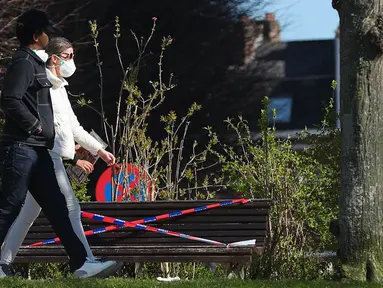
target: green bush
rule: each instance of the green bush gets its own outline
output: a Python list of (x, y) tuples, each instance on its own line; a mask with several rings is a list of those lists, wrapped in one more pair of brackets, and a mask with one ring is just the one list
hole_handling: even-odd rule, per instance
[[(274, 123), (270, 128), (268, 114), (269, 106), (267, 96), (264, 101), (265, 109), (262, 110), (259, 125), (261, 132), (261, 137), (258, 141), (253, 140), (247, 123), (241, 116), (235, 121), (231, 119), (226, 120), (229, 130), (236, 134), (236, 142), (234, 146), (223, 143), (211, 128), (207, 128), (212, 139), (216, 139), (219, 148), (213, 151), (222, 164), (222, 172), (227, 179), (229, 187), (250, 198), (265, 198), (273, 200), (269, 223), (270, 229), (263, 256), (254, 260), (251, 271), (251, 277), (256, 278), (276, 279), (289, 278), (309, 279), (321, 277), (320, 266), (312, 257), (308, 257), (310, 253), (322, 250), (332, 243), (333, 239), (328, 230), (329, 223), (335, 216), (338, 209), (337, 202), (339, 187), (339, 131), (325, 120), (319, 128), (319, 135), (312, 135), (305, 131), (301, 132), (300, 139), (311, 145), (303, 151), (295, 151), (293, 142), (289, 139), (277, 139), (276, 130)], [(333, 106), (331, 102), (326, 111), (330, 111)], [(277, 115), (273, 110), (274, 121)]]
[(74, 191), (75, 195), (79, 202), (84, 202), (89, 201), (91, 200), (91, 196), (89, 194), (87, 190), (87, 185), (89, 181), (90, 180), (88, 180), (83, 183), (78, 184), (78, 183), (71, 179), (71, 183), (73, 191)]

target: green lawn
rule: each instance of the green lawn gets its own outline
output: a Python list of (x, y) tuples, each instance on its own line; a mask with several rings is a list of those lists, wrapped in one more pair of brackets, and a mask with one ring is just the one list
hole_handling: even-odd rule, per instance
[(30, 280), (32, 281), (17, 279), (4, 279), (0, 281), (0, 287), (15, 288), (38, 288), (46, 288), (50, 287), (57, 288), (81, 288), (85, 287), (96, 288), (145, 288), (166, 287), (199, 288), (219, 288), (224, 287), (237, 288), (235, 287), (248, 288), (252, 287), (261, 288), (325, 288), (340, 287), (344, 288), (349, 287), (383, 287), (383, 285), (372, 284), (354, 283), (324, 282), (326, 281), (268, 281), (232, 281), (219, 279), (215, 280), (182, 281), (170, 283), (161, 283), (156, 281), (144, 280), (129, 280), (119, 279), (97, 280), (77, 280), (73, 279), (59, 280)]

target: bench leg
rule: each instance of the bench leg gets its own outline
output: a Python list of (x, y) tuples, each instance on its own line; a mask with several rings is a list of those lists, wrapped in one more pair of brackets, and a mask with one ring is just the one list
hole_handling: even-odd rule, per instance
[(25, 266), (26, 271), (26, 275), (28, 280), (31, 280), (31, 276), (29, 264), (26, 264), (26, 268)]
[(239, 267), (239, 276), (241, 280), (244, 280), (245, 278), (245, 265), (241, 264)]
[(17, 266), (15, 267), (17, 274), (26, 279), (31, 280), (30, 270), (29, 263), (24, 263), (22, 264), (17, 264)]
[(238, 277), (239, 278), (242, 280), (246, 279), (245, 278), (245, 265), (243, 264), (235, 264), (231, 263), (230, 265), (229, 263), (229, 269), (227, 277), (229, 279), (233, 279)]
[(135, 265), (134, 273), (135, 279), (137, 279), (141, 277), (142, 275), (143, 267), (142, 263), (136, 262)]
[[(165, 278), (166, 278), (170, 277), (170, 272), (169, 263), (167, 262), (161, 262), (160, 264), (161, 276)], [(143, 263), (135, 263), (135, 278), (141, 278), (143, 271)]]
[(160, 263), (161, 271), (162, 273), (164, 278), (169, 278), (170, 276), (169, 262), (162, 262)]

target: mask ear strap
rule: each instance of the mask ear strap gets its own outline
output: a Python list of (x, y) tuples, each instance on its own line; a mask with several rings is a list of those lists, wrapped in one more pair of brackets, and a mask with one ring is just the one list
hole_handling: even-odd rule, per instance
[[(54, 56), (60, 60), (61, 61), (63, 61), (60, 57), (55, 54), (51, 54), (53, 55), (49, 56), (48, 60), (52, 58)], [(58, 65), (49, 65), (48, 67), (48, 65), (45, 67), (50, 68), (54, 68), (62, 66), (60, 65), (62, 64)]]

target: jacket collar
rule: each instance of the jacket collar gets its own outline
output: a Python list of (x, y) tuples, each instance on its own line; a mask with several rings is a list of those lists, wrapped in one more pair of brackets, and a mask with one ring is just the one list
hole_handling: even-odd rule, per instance
[(53, 89), (57, 89), (65, 86), (69, 84), (68, 83), (63, 77), (58, 77), (53, 74), (49, 69), (46, 69), (47, 78), (51, 83), (53, 85)]
[(36, 54), (33, 50), (26, 46), (22, 47), (19, 49), (27, 53), (32, 57), (39, 63), (45, 65), (44, 61)]

